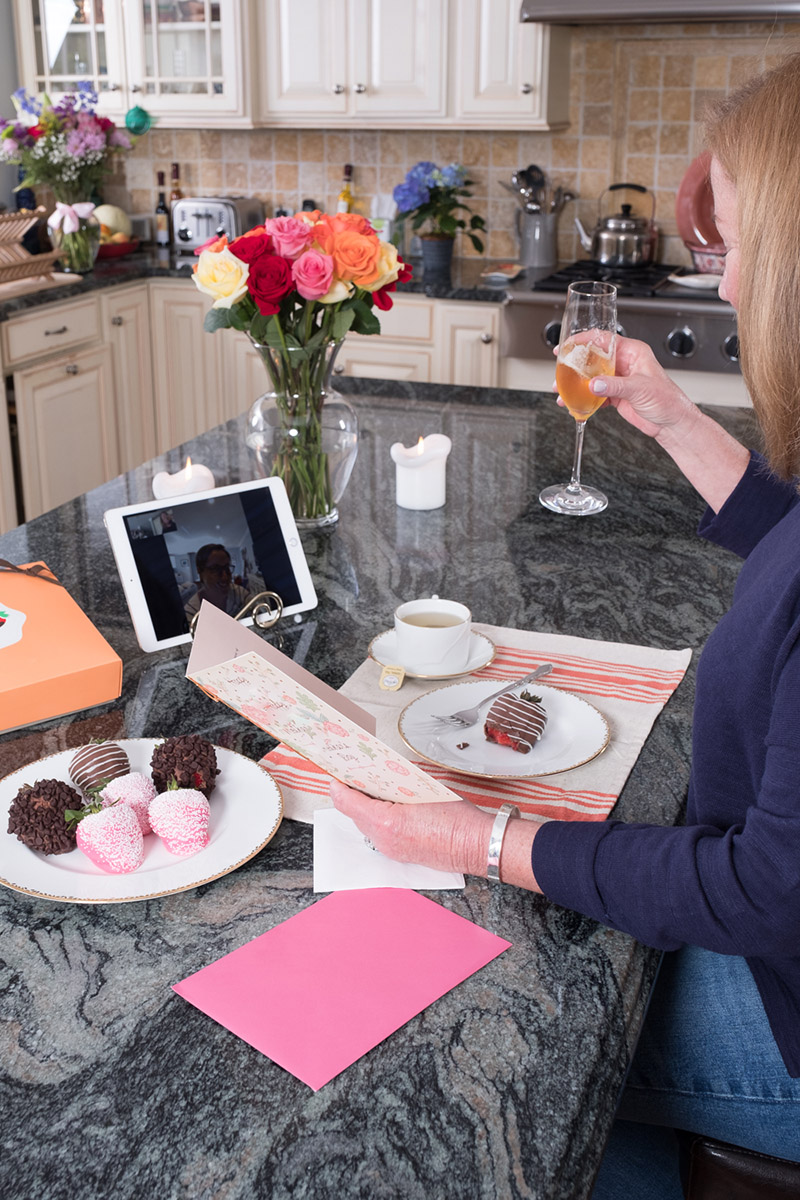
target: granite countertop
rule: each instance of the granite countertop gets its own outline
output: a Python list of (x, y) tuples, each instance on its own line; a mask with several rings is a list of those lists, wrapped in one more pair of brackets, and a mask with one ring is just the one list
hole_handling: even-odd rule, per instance
[[(126, 256), (98, 259), (92, 272), (72, 279), (68, 273), (63, 273), (64, 284), (4, 298), (0, 287), (0, 322), (19, 314), (42, 305), (56, 303), (110, 287), (120, 286), (152, 278), (189, 279), (195, 260), (192, 255), (177, 257), (166, 251), (151, 247)], [(415, 275), (409, 282), (398, 285), (398, 291), (422, 294), (444, 299), (501, 303), (506, 295), (506, 287), (490, 287), (480, 277), (481, 272), (494, 261), (483, 258), (455, 258), (449, 279), (438, 277), (426, 281), (421, 259), (410, 259)]]
[[(0, 888), (0, 934), (3, 943), (2, 1064), (5, 1111), (0, 1187), (3, 1196), (49, 1200), (137, 1199), (148, 1194), (190, 1200), (382, 1197), (577, 1200), (588, 1197), (659, 958), (627, 937), (530, 894), (470, 878), (463, 892), (432, 893), (432, 899), (512, 941), (513, 948), (424, 1011), (317, 1093), (174, 995), (169, 986), (313, 903), (310, 828), (285, 820), (271, 844), (237, 871), (189, 892), (122, 905), (65, 905)], [(611, 497), (607, 512), (586, 521), (558, 517), (537, 504), (541, 486), (569, 476), (573, 423), (548, 395), (343, 379), (361, 421), (359, 455), (334, 531), (302, 535), (320, 606), (282, 631), (284, 649), (315, 674), (339, 687), (365, 657), (370, 638), (390, 626), (393, 609), (403, 599), (433, 593), (460, 599), (482, 622), (695, 651), (690, 670), (654, 726), (615, 809), (615, 817), (673, 823), (679, 819), (687, 784), (696, 654), (730, 601), (740, 561), (694, 534), (703, 505), (661, 450), (609, 411), (596, 415), (587, 431), (583, 474)], [(272, 745), (268, 737), (185, 681), (186, 646), (146, 656), (137, 647), (101, 519), (106, 508), (149, 498), (155, 470), (178, 471), (187, 452), (227, 483), (253, 475), (238, 419), (1, 537), (0, 557), (20, 562), (44, 559), (58, 574), (125, 661), (120, 701), (0, 737), (0, 774), (95, 736), (149, 736), (195, 731), (256, 758)], [(430, 513), (397, 509), (389, 447), (438, 430), (452, 437), (446, 506)], [(719, 409), (723, 425), (747, 438), (749, 413)]]

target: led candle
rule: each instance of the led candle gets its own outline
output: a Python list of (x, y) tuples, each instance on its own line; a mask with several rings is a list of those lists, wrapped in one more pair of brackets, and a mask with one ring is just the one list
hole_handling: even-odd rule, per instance
[(446, 461), (452, 446), (450, 438), (441, 434), (432, 434), (425, 437), (420, 437), (416, 446), (408, 448), (398, 442), (391, 446), (390, 453), (396, 465), (396, 502), (399, 507), (416, 510), (429, 510), (442, 507), (445, 503), (446, 481)]
[(215, 480), (213, 474), (209, 468), (201, 464), (193, 464), (191, 458), (187, 457), (185, 468), (175, 474), (171, 475), (166, 472), (160, 472), (154, 476), (152, 486), (154, 497), (160, 500), (164, 500), (184, 494), (207, 491), (215, 488)]

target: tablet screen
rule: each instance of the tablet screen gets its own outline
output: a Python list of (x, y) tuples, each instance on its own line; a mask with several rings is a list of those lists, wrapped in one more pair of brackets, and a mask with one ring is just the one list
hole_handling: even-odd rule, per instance
[(242, 485), (169, 501), (154, 501), (108, 512), (106, 519), (138, 636), (143, 623), (145, 639), (138, 637), (145, 650), (176, 643), (189, 637), (190, 623), (204, 599), (234, 617), (257, 593), (269, 590), (280, 595), (286, 613), (314, 606), (316, 600), (310, 580), (295, 527), (287, 529), (287, 516), (275, 506), (286, 498), (262, 481), (262, 486)]

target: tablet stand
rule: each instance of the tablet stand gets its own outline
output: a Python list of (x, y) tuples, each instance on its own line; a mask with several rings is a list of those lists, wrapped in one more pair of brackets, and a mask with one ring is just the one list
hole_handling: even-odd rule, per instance
[[(237, 614), (236, 612), (234, 619), (240, 620), (244, 617), (252, 615), (255, 626), (259, 629), (264, 630), (271, 628), (280, 620), (283, 610), (283, 603), (279, 595), (272, 591), (262, 591), (251, 598)], [(196, 625), (200, 614), (198, 610), (191, 620), (189, 628), (190, 634), (194, 636)]]

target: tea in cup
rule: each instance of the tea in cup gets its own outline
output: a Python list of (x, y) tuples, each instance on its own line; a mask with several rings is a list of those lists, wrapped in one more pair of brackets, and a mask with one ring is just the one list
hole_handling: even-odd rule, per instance
[(456, 674), (465, 669), (469, 658), (471, 633), (471, 611), (465, 606), (457, 602), (434, 598), (414, 600), (400, 605), (396, 610), (394, 619), (397, 657), (401, 666), (420, 675), (435, 675)]

